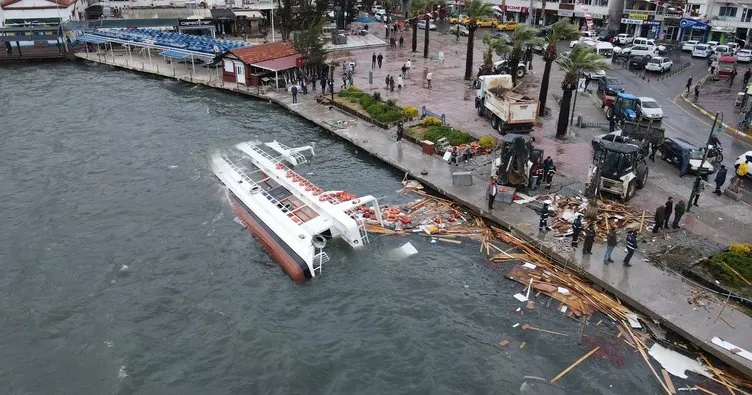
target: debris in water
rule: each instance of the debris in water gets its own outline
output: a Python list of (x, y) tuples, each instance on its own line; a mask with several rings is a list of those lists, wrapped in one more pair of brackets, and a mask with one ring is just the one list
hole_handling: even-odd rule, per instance
[(680, 378), (687, 379), (686, 371), (688, 370), (705, 376), (710, 376), (710, 374), (706, 367), (695, 360), (687, 357), (679, 353), (663, 347), (659, 343), (654, 343), (648, 353), (654, 359), (661, 364), (662, 367), (671, 374)]
[(399, 246), (398, 251), (402, 253), (405, 256), (410, 256), (418, 253), (418, 250), (409, 242), (407, 242), (400, 247)]

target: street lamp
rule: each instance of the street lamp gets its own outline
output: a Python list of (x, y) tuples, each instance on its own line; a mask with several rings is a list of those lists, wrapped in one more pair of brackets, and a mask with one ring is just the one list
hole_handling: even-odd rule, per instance
[(697, 191), (702, 181), (701, 175), (703, 167), (706, 161), (707, 156), (709, 151), (708, 147), (711, 143), (714, 136), (716, 125), (719, 120), (720, 115), (720, 124), (723, 124), (723, 113), (716, 112), (715, 118), (710, 130), (710, 133), (707, 142), (703, 148), (704, 152), (703, 157), (700, 164), (698, 168), (697, 175), (693, 184), (688, 203), (687, 204), (686, 211), (690, 213), (693, 199), (697, 195)]

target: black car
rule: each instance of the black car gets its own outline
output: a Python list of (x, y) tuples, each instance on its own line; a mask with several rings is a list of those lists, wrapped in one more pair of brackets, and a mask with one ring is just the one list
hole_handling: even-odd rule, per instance
[(651, 57), (647, 56), (641, 56), (637, 55), (639, 56), (632, 56), (629, 58), (628, 65), (628, 69), (632, 70), (633, 69), (643, 70), (647, 64)]
[[(687, 170), (690, 173), (698, 174), (699, 166), (703, 158), (704, 151), (688, 141), (680, 137), (670, 137), (665, 139), (663, 143), (658, 149), (661, 154), (661, 158), (681, 168), (683, 158), (685, 154), (689, 162)], [(712, 173), (716, 170), (710, 162), (706, 160), (700, 173), (702, 175), (707, 175)]]

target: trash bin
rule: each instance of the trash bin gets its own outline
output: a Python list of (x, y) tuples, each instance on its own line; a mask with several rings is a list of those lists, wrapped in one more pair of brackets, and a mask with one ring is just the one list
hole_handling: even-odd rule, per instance
[(513, 197), (515, 193), (516, 189), (513, 187), (508, 187), (504, 186), (500, 188), (499, 199), (500, 202), (509, 204), (513, 202)]
[(424, 155), (433, 155), (435, 152), (435, 146), (433, 142), (426, 140), (425, 140), (421, 142), (422, 144), (422, 150)]

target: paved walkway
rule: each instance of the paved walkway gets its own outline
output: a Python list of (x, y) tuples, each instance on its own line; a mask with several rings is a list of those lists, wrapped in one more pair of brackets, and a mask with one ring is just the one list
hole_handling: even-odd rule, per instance
[[(722, 306), (722, 301), (713, 301), (701, 308), (688, 304), (693, 287), (680, 278), (644, 262), (644, 256), (638, 251), (632, 261), (634, 267), (626, 268), (618, 260), (624, 255), (621, 250), (615, 252), (616, 263), (605, 266), (602, 262), (605, 246), (598, 244), (593, 247), (593, 255), (584, 257), (578, 253), (568, 257), (561, 256), (554, 247), (557, 243), (551, 232), (539, 233), (537, 229), (538, 216), (535, 211), (517, 204), (499, 204), (491, 211), (486, 210), (484, 179), (473, 177), (474, 187), (456, 187), (452, 185), (452, 172), (457, 168), (449, 166), (437, 156), (423, 156), (419, 146), (408, 143), (396, 144), (391, 132), (358, 120), (341, 129), (333, 127), (338, 121), (349, 121), (353, 118), (315, 102), (313, 95), (299, 95), (301, 101), (293, 105), (291, 95), (284, 91), (272, 91), (264, 96), (319, 125), (399, 169), (410, 173), (419, 181), (469, 208), (487, 219), (497, 223), (548, 252), (559, 262), (569, 262), (579, 267), (588, 278), (623, 300), (747, 375), (752, 377), (752, 362), (730, 353), (712, 344), (711, 339), (717, 336), (747, 350), (752, 350), (752, 338), (748, 336), (752, 323), (752, 318), (733, 308), (726, 308), (722, 317), (737, 329), (733, 329), (721, 321), (714, 321)], [(192, 69), (184, 65), (172, 65), (149, 63), (148, 59), (120, 54), (106, 56), (88, 55), (90, 60), (164, 76), (252, 95), (257, 95), (257, 88), (247, 88), (221, 82), (214, 71), (199, 67), (194, 74)], [(415, 92), (421, 97), (433, 97), (452, 94), (452, 88), (443, 84), (432, 91)], [(462, 110), (449, 113), (452, 108), (443, 106), (440, 98), (433, 102), (437, 109), (445, 109), (450, 122), (468, 116)], [(424, 63), (430, 65), (441, 74), (451, 74), (448, 65), (441, 65), (429, 60)], [(425, 177), (419, 174), (420, 168), (429, 171)], [(418, 89), (414, 81), (411, 89)], [(444, 77), (433, 77), (437, 81)]]

